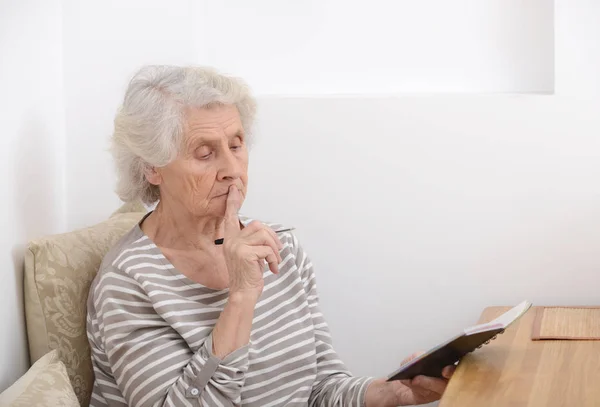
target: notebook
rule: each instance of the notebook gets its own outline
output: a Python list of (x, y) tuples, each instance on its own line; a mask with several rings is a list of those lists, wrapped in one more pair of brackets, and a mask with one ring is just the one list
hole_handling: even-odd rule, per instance
[(388, 376), (388, 381), (404, 379), (411, 379), (419, 375), (423, 375), (441, 378), (443, 367), (454, 364), (467, 354), (488, 343), (526, 313), (532, 305), (529, 301), (524, 301), (497, 318), (487, 323), (473, 326), (465, 329), (458, 335), (436, 346), (420, 356), (403, 365), (399, 369)]

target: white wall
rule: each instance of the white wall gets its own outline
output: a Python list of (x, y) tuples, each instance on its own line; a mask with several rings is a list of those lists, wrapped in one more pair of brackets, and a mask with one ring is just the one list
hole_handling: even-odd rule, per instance
[(600, 122), (596, 103), (583, 103), (571, 98), (496, 95), (486, 96), (261, 99), (261, 136), (251, 158), (250, 195), (244, 210), (256, 216), (285, 222), (298, 228), (298, 233), (316, 268), (323, 309), (329, 321), (337, 349), (355, 373), (377, 375), (391, 372), (408, 353), (431, 346), (475, 322), (484, 306), (509, 305), (528, 299), (537, 304), (599, 304), (600, 272), (600, 163), (598, 159)]
[(600, 37), (600, 24), (598, 24), (598, 16), (600, 16), (600, 2), (593, 0), (578, 0), (574, 1), (556, 0), (556, 15), (555, 28), (556, 58), (555, 66), (556, 74), (555, 89), (557, 94), (570, 96), (579, 99), (583, 98), (597, 100), (600, 93), (600, 42), (592, 39)]
[(155, 63), (188, 64), (193, 62), (190, 29), (194, 18), (189, 12), (190, 0), (130, 0), (126, 1), (112, 0), (98, 2), (74, 0), (64, 0), (64, 53), (66, 120), (67, 154), (67, 205), (69, 229), (85, 226), (103, 220), (118, 206), (120, 201), (112, 192), (114, 188), (114, 173), (108, 150), (113, 118), (121, 101), (128, 79), (141, 65)]
[[(514, 304), (526, 297), (540, 304), (591, 304), (600, 302), (594, 287), (598, 286), (599, 201), (598, 116), (600, 53), (597, 45), (599, 8), (593, 0), (557, 1), (555, 11), (549, 0), (524, 3), (516, 1), (462, 2), (371, 2), (367, 10), (334, 0), (297, 2), (262, 1), (223, 3), (182, 1), (161, 11), (159, 1), (141, 15), (119, 6), (69, 6), (76, 29), (66, 24), (66, 59), (71, 72), (67, 86), (69, 173), (69, 226), (73, 227), (99, 220), (116, 207), (108, 155), (102, 151), (128, 71), (145, 62), (192, 62), (214, 65), (247, 78), (260, 97), (260, 113), (256, 147), (251, 156), (251, 189), (245, 212), (294, 225), (316, 264), (323, 306), (340, 352), (356, 374), (386, 374), (408, 353), (435, 343), (475, 320), (483, 307), (494, 304)], [(517, 95), (500, 93), (554, 91), (556, 95)], [(79, 191), (94, 192), (95, 200), (85, 199)], [(157, 40), (152, 48), (143, 41), (147, 35)], [(187, 15), (192, 21), (188, 32), (182, 27)], [(344, 16), (362, 17), (356, 25)]]
[[(63, 207), (69, 229), (100, 221), (120, 204), (112, 192), (115, 180), (107, 150), (113, 116), (132, 70), (145, 63), (210, 63), (245, 77), (257, 91), (261, 107), (256, 147), (251, 156), (251, 189), (245, 212), (295, 225), (316, 266), (323, 305), (339, 351), (356, 374), (385, 375), (409, 352), (429, 346), (475, 320), (484, 305), (513, 304), (526, 297), (540, 304), (598, 304), (599, 216), (598, 106), (600, 90), (599, 4), (593, 0), (558, 0), (553, 14), (550, 0), (521, 1), (458, 1), (391, 2), (375, 1), (362, 9), (337, 0), (296, 2), (256, 1), (251, 8), (239, 0), (240, 12), (214, 2), (143, 0), (96, 2), (63, 1), (66, 195)], [(10, 242), (23, 242), (26, 236), (61, 226), (60, 209), (56, 217), (28, 218), (29, 226), (13, 216), (25, 201), (52, 205), (58, 199), (35, 183), (36, 200), (11, 202), (4, 211), (23, 237), (10, 232)], [(53, 35), (32, 30), (24, 36), (11, 14), (1, 14), (30, 52), (18, 57), (27, 62), (36, 55), (61, 53)], [(20, 97), (34, 93), (47, 102), (33, 106), (44, 113), (61, 106), (53, 90), (61, 76), (33, 65), (29, 78), (59, 78), (32, 84)], [(59, 161), (62, 153), (51, 148), (41, 158), (52, 161), (40, 176), (60, 191), (62, 187), (47, 170)], [(3, 100), (13, 128), (25, 105)], [(2, 57), (20, 52), (2, 34)], [(0, 340), (17, 350), (20, 338), (0, 336)], [(552, 92), (556, 95), (489, 94), (501, 92)], [(7, 141), (11, 147), (21, 139), (14, 129)], [(8, 307), (20, 301), (9, 286)], [(62, 141), (43, 136), (35, 146)], [(8, 162), (9, 169), (28, 161), (11, 158)], [(16, 75), (25, 75), (14, 62), (10, 66)], [(362, 17), (355, 25), (343, 15)], [(16, 86), (2, 75), (3, 86)], [(17, 328), (21, 317), (10, 314)], [(15, 363), (25, 360), (17, 351)], [(58, 121), (47, 128), (60, 129)], [(428, 10), (439, 10), (444, 19)], [(55, 2), (45, 6), (58, 10)], [(43, 42), (32, 40), (39, 33)]]
[(240, 0), (224, 3), (188, 0), (143, 0), (99, 2), (64, 0), (64, 53), (67, 148), (67, 219), (69, 228), (81, 227), (104, 219), (120, 202), (112, 192), (115, 176), (107, 149), (113, 118), (128, 79), (140, 65), (151, 63), (208, 64), (244, 77), (252, 86), (257, 95), (292, 95), (314, 96), (340, 94), (351, 95), (387, 95), (402, 92), (552, 92), (554, 87), (553, 6), (550, 0), (530, 0), (525, 8), (520, 0), (461, 0), (457, 3), (429, 0), (419, 2), (374, 0), (365, 8), (365, 2), (343, 2), (339, 0), (288, 2), (261, 0), (249, 3)]
[[(245, 211), (294, 224), (317, 268), (323, 308), (329, 320), (337, 348), (352, 370), (360, 374), (379, 375), (392, 371), (407, 353), (432, 346), (476, 320), (483, 307), (491, 305), (511, 305), (528, 298), (538, 304), (600, 304), (598, 292), (600, 256), (600, 163), (597, 158), (600, 150), (600, 86), (599, 3), (585, 0), (555, 2), (555, 95), (385, 95), (324, 97), (316, 94), (290, 98), (272, 96), (261, 98), (259, 140), (252, 156), (251, 190)], [(287, 185), (292, 194), (277, 193), (278, 200), (269, 199), (279, 185)]]
[(41, 235), (59, 232), (64, 225), (63, 201), (64, 193), (63, 171), (64, 153), (64, 115), (62, 101), (62, 64), (61, 11), (60, 0), (39, 0), (11, 1), (1, 0), (0, 5), (0, 172), (3, 176), (2, 197), (0, 201), (0, 268), (2, 272), (2, 283), (0, 287), (0, 319), (2, 326), (0, 343), (0, 392), (28, 369), (28, 359), (23, 312), (22, 277), (22, 264), (24, 244), (27, 240)]
[(199, 62), (211, 64), (245, 77), (259, 94), (385, 94), (401, 92), (552, 92), (554, 81), (553, 50), (553, 0), (455, 0), (451, 1), (431, 0), (377, 0), (363, 1), (329, 0), (280, 1), (276, 0), (233, 0), (226, 2), (208, 2), (203, 11), (202, 24), (197, 25), (196, 39), (209, 38), (209, 41), (197, 41), (197, 57)]

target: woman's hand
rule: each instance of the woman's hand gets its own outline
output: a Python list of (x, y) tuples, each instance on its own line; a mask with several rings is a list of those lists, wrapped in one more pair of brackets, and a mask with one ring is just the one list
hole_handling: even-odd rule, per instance
[(396, 381), (390, 382), (397, 401), (397, 405), (415, 405), (424, 404), (439, 400), (445, 391), (448, 381), (454, 371), (454, 367), (449, 366), (445, 368), (443, 373), (444, 379), (435, 378), (423, 376), (417, 376), (411, 380), (403, 381)]
[[(425, 404), (439, 400), (444, 392), (446, 388), (448, 381), (454, 372), (455, 366), (448, 366), (443, 369), (442, 375), (444, 379), (435, 378), (423, 376), (418, 376), (410, 380), (404, 380), (388, 382), (384, 379), (377, 380), (371, 385), (367, 391), (367, 407), (376, 406), (404, 406)], [(403, 364), (419, 356), (421, 353), (417, 353), (403, 361)]]
[[(390, 383), (394, 385), (394, 390), (399, 400), (405, 403), (400, 405), (415, 405), (428, 403), (439, 400), (445, 391), (448, 381), (454, 372), (456, 366), (446, 366), (442, 372), (443, 379), (422, 376), (418, 376), (410, 380), (395, 381)], [(405, 364), (422, 355), (422, 352), (418, 352), (405, 359), (401, 364)]]
[(283, 245), (274, 231), (256, 220), (243, 229), (240, 229), (238, 214), (241, 203), (241, 196), (237, 187), (231, 186), (228, 193), (224, 224), (224, 240), (223, 247), (225, 259), (229, 274), (230, 296), (239, 294), (252, 296), (258, 299), (264, 286), (263, 274), (264, 262), (268, 263), (270, 269), (274, 274), (278, 274), (278, 264), (282, 261), (279, 252)]

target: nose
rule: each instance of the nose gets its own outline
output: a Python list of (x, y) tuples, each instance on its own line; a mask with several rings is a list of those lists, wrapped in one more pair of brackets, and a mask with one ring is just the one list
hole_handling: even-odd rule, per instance
[(218, 177), (219, 181), (229, 181), (239, 179), (242, 175), (242, 168), (241, 164), (235, 155), (227, 148), (221, 155), (220, 163), (220, 167), (218, 173)]

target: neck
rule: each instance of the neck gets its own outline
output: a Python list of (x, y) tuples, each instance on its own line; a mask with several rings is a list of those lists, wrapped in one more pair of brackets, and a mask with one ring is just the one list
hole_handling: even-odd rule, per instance
[(201, 249), (214, 248), (215, 244), (215, 240), (223, 237), (224, 227), (224, 221), (223, 217), (204, 216), (197, 216), (184, 209), (184, 208), (168, 201), (160, 201), (153, 213), (144, 221), (142, 228), (147, 235), (159, 246), (182, 250), (189, 249)]

